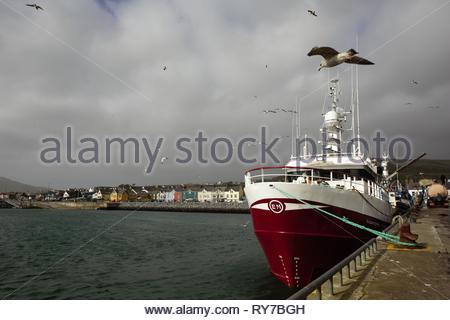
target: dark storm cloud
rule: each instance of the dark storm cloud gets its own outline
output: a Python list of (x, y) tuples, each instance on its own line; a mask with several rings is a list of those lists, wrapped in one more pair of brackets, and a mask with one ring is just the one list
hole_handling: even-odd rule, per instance
[[(450, 5), (421, 20), (445, 1), (282, 1), (186, 1), (176, 0), (147, 1), (141, 0), (119, 1), (41, 1), (49, 10), (37, 13), (9, 0), (8, 5), (25, 17), (0, 4), (0, 48), (2, 53), (0, 66), (1, 126), (0, 147), (1, 152), (0, 175), (39, 185), (51, 184), (56, 186), (131, 183), (167, 183), (240, 179), (245, 166), (235, 163), (226, 166), (202, 165), (177, 166), (169, 161), (157, 167), (151, 177), (144, 174), (145, 166), (42, 166), (38, 159), (41, 138), (50, 135), (61, 136), (66, 125), (73, 126), (78, 137), (89, 135), (100, 138), (117, 135), (129, 136), (166, 137), (166, 143), (161, 153), (175, 159), (174, 141), (181, 135), (195, 136), (198, 130), (203, 130), (211, 137), (225, 136), (234, 139), (244, 136), (256, 136), (261, 125), (269, 125), (272, 135), (290, 135), (290, 116), (278, 115), (273, 117), (262, 114), (262, 110), (275, 106), (293, 107), (298, 96), (302, 107), (302, 127), (310, 134), (318, 134), (328, 72), (316, 72), (321, 58), (305, 56), (313, 45), (329, 45), (343, 51), (355, 46), (358, 33), (360, 53), (377, 64), (360, 69), (361, 124), (363, 133), (369, 136), (378, 128), (390, 136), (405, 135), (411, 139), (417, 152), (428, 152), (431, 157), (449, 158), (449, 151), (438, 142), (450, 133), (447, 125), (449, 121), (450, 45), (442, 36), (448, 32)], [(348, 105), (349, 81), (348, 64), (330, 70), (329, 76), (339, 75), (343, 81), (343, 103)], [(282, 142), (277, 151), (287, 159), (290, 155), (289, 142)], [(311, 8), (319, 13), (316, 19), (305, 12)], [(419, 84), (413, 87), (408, 82), (417, 79)], [(432, 105), (439, 105), (441, 109), (427, 109)], [(414, 104), (409, 107), (404, 105), (408, 100)]]

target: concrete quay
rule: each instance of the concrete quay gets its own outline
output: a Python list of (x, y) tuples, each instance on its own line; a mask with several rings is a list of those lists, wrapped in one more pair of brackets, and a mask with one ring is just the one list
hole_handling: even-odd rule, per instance
[[(420, 235), (417, 242), (421, 245), (415, 248), (396, 246), (383, 240), (376, 240), (376, 250), (365, 250), (363, 254), (359, 254), (340, 271), (335, 274), (315, 290), (308, 295), (306, 299), (349, 300), (445, 300), (450, 299), (450, 209), (441, 208), (431, 209), (424, 208), (417, 213), (412, 213), (411, 232)], [(303, 289), (288, 299), (300, 299)], [(392, 231), (398, 230), (398, 226)]]
[(368, 269), (358, 282), (358, 284), (351, 293), (344, 294), (341, 298), (354, 299), (400, 299), (405, 300), (450, 299), (450, 210), (442, 208), (430, 209), (424, 208), (418, 214), (416, 223), (411, 223), (411, 231), (419, 235), (418, 242), (426, 244), (424, 248), (418, 249), (399, 248), (391, 244), (384, 243), (379, 245), (380, 255)]

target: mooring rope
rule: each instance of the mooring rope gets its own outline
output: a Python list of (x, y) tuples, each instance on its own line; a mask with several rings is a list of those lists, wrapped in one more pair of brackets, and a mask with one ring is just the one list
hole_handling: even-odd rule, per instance
[(341, 217), (336, 215), (316, 206), (314, 206), (301, 199), (298, 198), (272, 185), (272, 189), (273, 188), (278, 191), (285, 196), (289, 198), (294, 199), (298, 201), (312, 209), (319, 212), (332, 217), (340, 221), (352, 226), (366, 231), (382, 238), (386, 240), (395, 244), (412, 247), (418, 245), (415, 243), (408, 243), (400, 241), (400, 237), (373, 229), (367, 227), (349, 220), (345, 217)]

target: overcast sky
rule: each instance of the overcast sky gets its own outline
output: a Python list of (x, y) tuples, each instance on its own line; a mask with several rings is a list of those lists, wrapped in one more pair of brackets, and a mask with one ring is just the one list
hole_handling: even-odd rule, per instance
[[(244, 169), (258, 165), (243, 165), (235, 161), (225, 165), (191, 163), (181, 166), (173, 160), (182, 154), (175, 150), (175, 140), (181, 136), (193, 137), (201, 129), (208, 138), (227, 137), (234, 141), (247, 136), (258, 137), (260, 126), (267, 125), (271, 136), (291, 135), (291, 120), (287, 114), (265, 115), (262, 110), (281, 106), (293, 109), (297, 96), (301, 103), (301, 128), (316, 136), (322, 121), (321, 114), (329, 72), (317, 71), (321, 58), (305, 56), (313, 46), (330, 46), (342, 51), (358, 46), (360, 55), (375, 62), (375, 66), (360, 67), (361, 134), (370, 137), (378, 128), (389, 137), (406, 136), (414, 143), (414, 153), (428, 152), (430, 158), (449, 159), (450, 83), (449, 1), (404, 0), (400, 1), (355, 1), (183, 0), (42, 0), (38, 2), (46, 11), (38, 11), (25, 6), (26, 0), (0, 0), (0, 175), (35, 185), (61, 187), (73, 186), (114, 185), (121, 183), (155, 184), (241, 180)], [(140, 165), (44, 165), (38, 160), (43, 138), (53, 136), (63, 139), (66, 126), (74, 127), (74, 141), (84, 137), (95, 137), (101, 142), (107, 137), (145, 137), (153, 144), (160, 136), (165, 139), (151, 176), (145, 174), (147, 164), (144, 159)], [(331, 69), (330, 76), (340, 75), (343, 87), (341, 103), (348, 105), (350, 77), (347, 64)], [(285, 138), (275, 149), (283, 162), (289, 160), (290, 142)], [(258, 157), (257, 146), (249, 146), (245, 153)], [(316, 10), (318, 17), (308, 15), (307, 9)], [(162, 165), (159, 159), (164, 156), (170, 158)], [(411, 79), (418, 80), (418, 85), (410, 85)]]

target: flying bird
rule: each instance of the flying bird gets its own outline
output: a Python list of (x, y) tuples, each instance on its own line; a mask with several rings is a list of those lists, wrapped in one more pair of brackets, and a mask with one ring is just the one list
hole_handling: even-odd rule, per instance
[(273, 109), (276, 111), (281, 111), (285, 113), (295, 113), (297, 112), (291, 109), (277, 108)]
[(274, 110), (264, 110), (262, 111), (266, 114), (271, 113), (275, 113), (273, 114), (278, 113)]
[(353, 49), (349, 49), (348, 51), (340, 53), (334, 49), (330, 47), (313, 47), (307, 55), (309, 56), (320, 55), (325, 59), (320, 62), (319, 72), (323, 68), (330, 68), (338, 65), (344, 63), (356, 64), (365, 65), (374, 65), (374, 63), (358, 56), (355, 56), (359, 53)]
[(36, 9), (37, 10), (44, 10), (42, 7), (36, 4), (26, 4), (26, 6), (32, 7)]
[(308, 13), (316, 17), (317, 17), (317, 15), (315, 11), (311, 10), (307, 10)]
[(164, 65), (163, 68), (164, 72), (165, 71), (167, 70), (167, 66)]
[(406, 102), (405, 105), (412, 105), (412, 102)]
[(412, 80), (411, 79), (410, 84), (414, 85), (418, 85), (418, 81), (414, 80)]
[(167, 157), (163, 157), (161, 160), (161, 164), (163, 164), (166, 160), (170, 159)]

